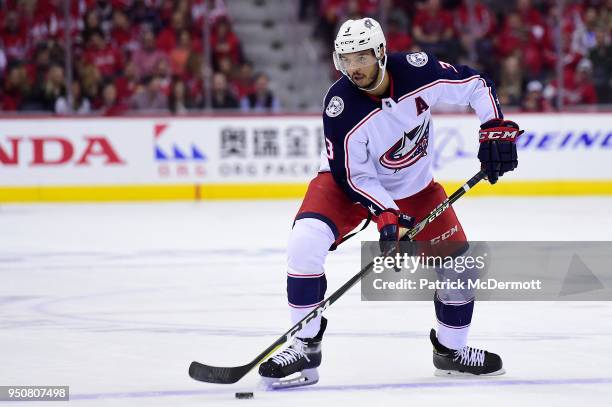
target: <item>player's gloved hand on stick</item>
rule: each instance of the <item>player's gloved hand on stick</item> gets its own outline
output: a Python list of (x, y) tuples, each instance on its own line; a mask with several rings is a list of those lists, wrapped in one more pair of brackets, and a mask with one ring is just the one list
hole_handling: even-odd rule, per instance
[(408, 229), (413, 227), (415, 223), (415, 218), (400, 212), (394, 209), (386, 209), (381, 212), (377, 219), (377, 224), (380, 235), (379, 241), (381, 252), (385, 253), (398, 245), (401, 238), (400, 233), (401, 233), (400, 228)]
[(500, 176), (507, 172), (514, 170), (518, 165), (517, 151), (515, 141), (524, 131), (519, 129), (519, 125), (512, 121), (500, 119), (492, 119), (482, 124), (479, 134), (479, 139), (480, 145), (478, 154), (478, 158), (481, 163), (481, 168), (486, 172), (488, 180), (491, 184), (495, 184)]

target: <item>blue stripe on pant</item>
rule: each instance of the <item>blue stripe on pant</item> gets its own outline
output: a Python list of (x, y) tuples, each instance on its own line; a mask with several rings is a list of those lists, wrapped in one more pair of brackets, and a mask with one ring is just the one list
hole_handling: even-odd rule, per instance
[(474, 305), (474, 300), (457, 305), (445, 304), (440, 300), (436, 294), (434, 297), (436, 316), (439, 322), (448, 327), (459, 328), (470, 325), (472, 317)]
[(323, 300), (327, 287), (327, 283), (325, 275), (319, 277), (309, 278), (299, 278), (288, 276), (287, 279), (287, 289), (288, 301), (291, 305), (301, 307), (316, 304)]

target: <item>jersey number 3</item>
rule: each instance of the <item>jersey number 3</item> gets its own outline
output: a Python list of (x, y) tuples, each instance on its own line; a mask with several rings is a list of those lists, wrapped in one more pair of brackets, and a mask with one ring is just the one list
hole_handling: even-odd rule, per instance
[(331, 141), (327, 138), (325, 138), (326, 148), (326, 154), (328, 159), (333, 160), (334, 158), (334, 154), (333, 145)]

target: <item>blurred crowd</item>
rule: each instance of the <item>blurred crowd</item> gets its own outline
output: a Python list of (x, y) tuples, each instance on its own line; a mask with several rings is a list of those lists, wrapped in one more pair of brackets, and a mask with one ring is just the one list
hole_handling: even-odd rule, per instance
[[(207, 107), (214, 109), (240, 109), (246, 111), (278, 110), (278, 102), (268, 87), (269, 79), (265, 73), (255, 72), (253, 64), (244, 58), (241, 43), (234, 32), (222, 1), (199, 0), (52, 0), (0, 0), (0, 109), (4, 111), (43, 111), (59, 113), (119, 115), (127, 111), (182, 113)], [(68, 45), (72, 52), (70, 65), (66, 63), (66, 52)], [(208, 53), (204, 52), (205, 37), (210, 45)], [(67, 75), (71, 76), (70, 89), (66, 89)], [(210, 61), (206, 61), (204, 55), (210, 55)], [(210, 92), (205, 92), (205, 86), (210, 86)], [(66, 25), (68, 13), (70, 25)]]
[[(117, 115), (127, 111), (184, 113), (205, 108), (250, 111), (278, 111), (279, 102), (269, 87), (269, 78), (245, 58), (241, 41), (233, 31), (230, 17), (222, 0), (0, 0), (0, 110)], [(299, 20), (312, 23), (314, 36), (330, 53), (338, 26), (346, 18), (376, 17), (385, 25), (389, 51), (430, 51), (445, 62), (470, 64), (488, 74), (496, 82), (500, 102), (527, 111), (545, 111), (557, 108), (560, 99), (565, 106), (611, 103), (610, 76), (612, 69), (612, 0), (320, 0), (295, 0)]]
[[(612, 42), (612, 0), (432, 0), (411, 1), (393, 0), (302, 0), (300, 4), (300, 19), (315, 21), (315, 34), (323, 43), (332, 44), (339, 24), (346, 18), (357, 18), (361, 16), (382, 17), (387, 23), (386, 35), (388, 51), (429, 51), (445, 62), (469, 64), (488, 74), (497, 84), (498, 96), (502, 105), (515, 106), (525, 111), (545, 111), (557, 108), (560, 99), (564, 106), (585, 105), (611, 102)], [(558, 42), (563, 45), (557, 50)]]

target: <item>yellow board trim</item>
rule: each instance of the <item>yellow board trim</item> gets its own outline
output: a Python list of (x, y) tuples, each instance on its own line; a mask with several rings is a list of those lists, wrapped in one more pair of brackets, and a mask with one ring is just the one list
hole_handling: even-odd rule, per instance
[[(0, 203), (32, 202), (109, 202), (132, 201), (186, 200), (256, 199), (287, 199), (303, 197), (308, 184), (285, 183), (287, 184), (214, 184), (196, 185), (192, 184), (172, 185), (55, 186), (23, 187), (0, 187)], [(612, 195), (612, 180), (600, 181), (506, 181), (501, 181), (494, 186), (481, 181), (468, 196), (578, 196), (593, 195), (608, 196)], [(441, 182), (447, 191), (453, 191), (462, 185), (457, 182)]]
[[(596, 195), (612, 195), (612, 180), (595, 180), (573, 181), (566, 180), (554, 181), (506, 181), (500, 180), (497, 184), (491, 185), (486, 181), (482, 181), (470, 192), (470, 196), (573, 196)], [(453, 191), (460, 187), (462, 184), (458, 182), (441, 182), (447, 191)]]
[(230, 199), (280, 199), (299, 198), (303, 197), (306, 192), (308, 184), (301, 184), (287, 183), (285, 184), (211, 184), (196, 186), (198, 190), (196, 195), (197, 199), (207, 200)]
[(127, 201), (168, 200), (194, 200), (194, 185), (147, 185), (117, 186), (112, 186), (51, 186), (29, 187), (0, 187), (0, 202), (104, 202)]

